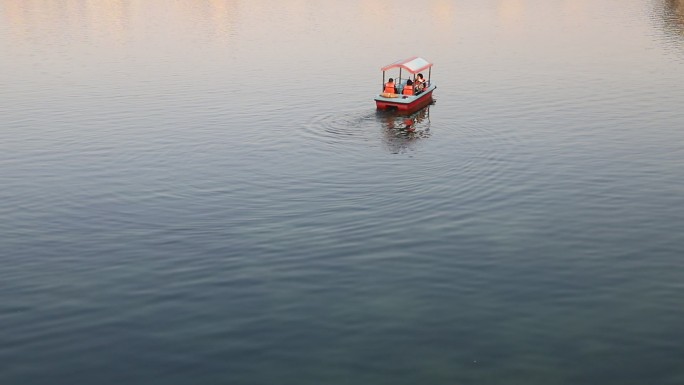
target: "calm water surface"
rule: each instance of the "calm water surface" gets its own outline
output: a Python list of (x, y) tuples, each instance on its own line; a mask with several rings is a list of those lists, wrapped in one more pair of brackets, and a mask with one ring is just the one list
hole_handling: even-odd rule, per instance
[[(411, 1), (139, 0), (0, 0), (0, 384), (542, 384), (683, 384), (684, 371), (684, 2), (677, 0), (443, 0)], [(416, 132), (405, 131), (402, 116), (377, 112), (371, 98), (380, 90), (380, 66), (416, 54), (435, 62), (436, 103), (415, 115)]]

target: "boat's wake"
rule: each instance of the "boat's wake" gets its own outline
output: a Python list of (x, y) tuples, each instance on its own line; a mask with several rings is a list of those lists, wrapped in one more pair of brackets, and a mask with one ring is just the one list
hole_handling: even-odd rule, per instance
[(313, 117), (307, 122), (303, 126), (300, 134), (306, 137), (307, 141), (320, 143), (329, 148), (339, 149), (342, 147), (365, 144), (373, 141), (374, 136), (375, 116), (374, 112), (365, 109), (362, 111), (351, 111), (321, 114)]
[(392, 153), (402, 153), (411, 148), (416, 141), (426, 139), (431, 136), (430, 125), (430, 105), (418, 111), (410, 114), (393, 111), (372, 110), (366, 109), (362, 111), (356, 110), (317, 115), (304, 124), (303, 128), (299, 134), (305, 136), (308, 142), (315, 142), (322, 145), (326, 150), (343, 151), (348, 151), (350, 146), (383, 146)]

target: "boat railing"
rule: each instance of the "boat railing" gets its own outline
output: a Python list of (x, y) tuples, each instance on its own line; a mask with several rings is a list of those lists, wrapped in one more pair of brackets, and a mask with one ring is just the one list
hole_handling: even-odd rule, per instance
[[(395, 82), (395, 86), (397, 93), (392, 96), (393, 98), (397, 97), (405, 99), (412, 96), (415, 97), (419, 96), (429, 89), (431, 86), (431, 82), (428, 80), (426, 80), (424, 88), (420, 91), (415, 94), (410, 96), (408, 95), (403, 95), (403, 90), (406, 84), (407, 79), (399, 79)], [(384, 91), (380, 96), (389, 97), (390, 94), (385, 95)]]

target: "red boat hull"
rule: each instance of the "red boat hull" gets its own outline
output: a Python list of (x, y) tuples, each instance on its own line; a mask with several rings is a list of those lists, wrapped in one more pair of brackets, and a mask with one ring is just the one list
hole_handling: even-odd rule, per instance
[(432, 102), (432, 95), (433, 89), (421, 95), (417, 98), (409, 103), (401, 102), (404, 100), (398, 97), (396, 102), (389, 98), (375, 99), (376, 103), (377, 109), (383, 110), (388, 109), (395, 109), (399, 111), (411, 111), (419, 109), (428, 105)]

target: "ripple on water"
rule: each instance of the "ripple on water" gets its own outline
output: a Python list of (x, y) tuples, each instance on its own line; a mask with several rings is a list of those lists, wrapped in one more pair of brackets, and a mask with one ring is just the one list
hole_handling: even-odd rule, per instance
[(396, 154), (407, 153), (416, 148), (416, 144), (419, 140), (430, 138), (429, 107), (412, 114), (401, 114), (391, 111), (379, 111), (367, 108), (327, 112), (315, 115), (303, 126), (299, 133), (307, 142), (316, 143), (321, 150), (334, 152), (349, 151), (359, 146), (364, 149), (369, 147), (378, 147), (386, 149), (389, 153)]
[(317, 143), (321, 145), (327, 150), (340, 150), (347, 147), (355, 145), (360, 145), (370, 142), (373, 138), (373, 133), (369, 128), (373, 126), (374, 118), (374, 111), (367, 109), (357, 110), (331, 111), (327, 111), (323, 113), (312, 116), (309, 121), (302, 125), (298, 133), (307, 142)]

